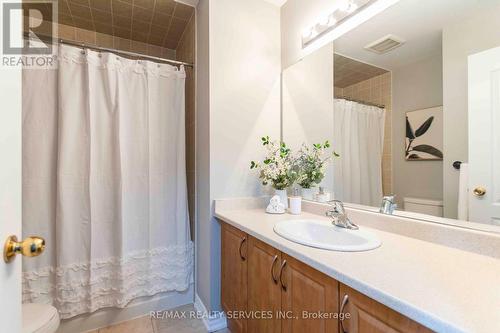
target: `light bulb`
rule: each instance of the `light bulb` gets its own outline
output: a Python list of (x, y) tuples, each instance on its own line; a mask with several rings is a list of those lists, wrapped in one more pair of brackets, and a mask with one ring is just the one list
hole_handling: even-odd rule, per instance
[(350, 14), (351, 13), (353, 13), (357, 8), (358, 10), (358, 5), (351, 0), (345, 0), (340, 3), (339, 10), (343, 11)]
[(326, 15), (325, 17), (322, 17), (319, 21), (319, 25), (326, 26), (328, 23), (329, 19)]
[(327, 25), (329, 27), (331, 27), (337, 23), (337, 20), (335, 18), (333, 13), (329, 15)]
[(350, 2), (349, 0), (342, 0), (339, 4), (338, 10), (346, 12), (349, 8)]
[(353, 2), (350, 2), (350, 3), (346, 11), (348, 13), (352, 13), (358, 9), (358, 5)]

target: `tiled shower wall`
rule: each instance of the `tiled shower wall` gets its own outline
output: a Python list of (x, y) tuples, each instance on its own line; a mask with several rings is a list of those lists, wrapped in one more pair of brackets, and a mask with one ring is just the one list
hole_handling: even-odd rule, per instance
[(94, 31), (61, 24), (58, 24), (58, 36), (63, 39), (89, 45), (93, 45), (101, 47), (118, 49), (119, 50), (139, 53), (157, 57), (161, 57), (171, 59), (176, 59), (176, 50), (166, 48), (137, 41), (118, 37)]
[(386, 111), (385, 123), (384, 144), (382, 164), (382, 175), (383, 191), (384, 195), (392, 194), (393, 187), (392, 172), (392, 86), (391, 71), (344, 88), (335, 87), (334, 92), (336, 98), (344, 98), (351, 99), (378, 104), (385, 105)]

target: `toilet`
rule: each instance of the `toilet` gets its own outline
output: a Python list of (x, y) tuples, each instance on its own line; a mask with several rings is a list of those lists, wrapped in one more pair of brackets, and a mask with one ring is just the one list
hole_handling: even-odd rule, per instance
[(60, 322), (59, 315), (57, 309), (50, 305), (46, 304), (27, 303), (22, 305), (22, 333), (55, 333), (59, 326)]
[(404, 197), (404, 210), (406, 211), (413, 212), (430, 215), (439, 217), (443, 217), (443, 201), (439, 200), (424, 199), (420, 198)]

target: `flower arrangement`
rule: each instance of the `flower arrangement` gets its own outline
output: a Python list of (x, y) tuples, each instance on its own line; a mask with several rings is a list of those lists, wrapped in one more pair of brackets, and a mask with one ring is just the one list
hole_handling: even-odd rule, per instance
[(291, 151), (284, 142), (270, 141), (269, 135), (260, 139), (267, 152), (263, 162), (259, 162), (251, 161), (250, 169), (258, 169), (260, 172), (259, 177), (263, 185), (267, 185), (270, 184), (275, 190), (283, 190), (292, 185), (297, 177), (297, 172), (295, 167), (294, 169), (294, 160), (292, 156)]
[(298, 153), (298, 157), (294, 160), (294, 166), (298, 175), (296, 181), (302, 188), (308, 189), (320, 184), (324, 177), (327, 164), (334, 157), (340, 157), (335, 151), (331, 154), (326, 155), (326, 150), (331, 146), (328, 140), (321, 144), (313, 144), (311, 148), (304, 143)]

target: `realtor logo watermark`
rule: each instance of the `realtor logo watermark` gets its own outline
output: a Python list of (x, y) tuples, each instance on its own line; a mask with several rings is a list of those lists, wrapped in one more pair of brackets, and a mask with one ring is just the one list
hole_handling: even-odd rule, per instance
[(1, 67), (16, 67), (21, 66), (25, 68), (41, 67), (44, 68), (56, 66), (57, 48), (50, 41), (57, 36), (57, 0), (2, 0), (1, 13), (2, 22), (1, 26), (2, 32), (0, 35), (1, 39)]

